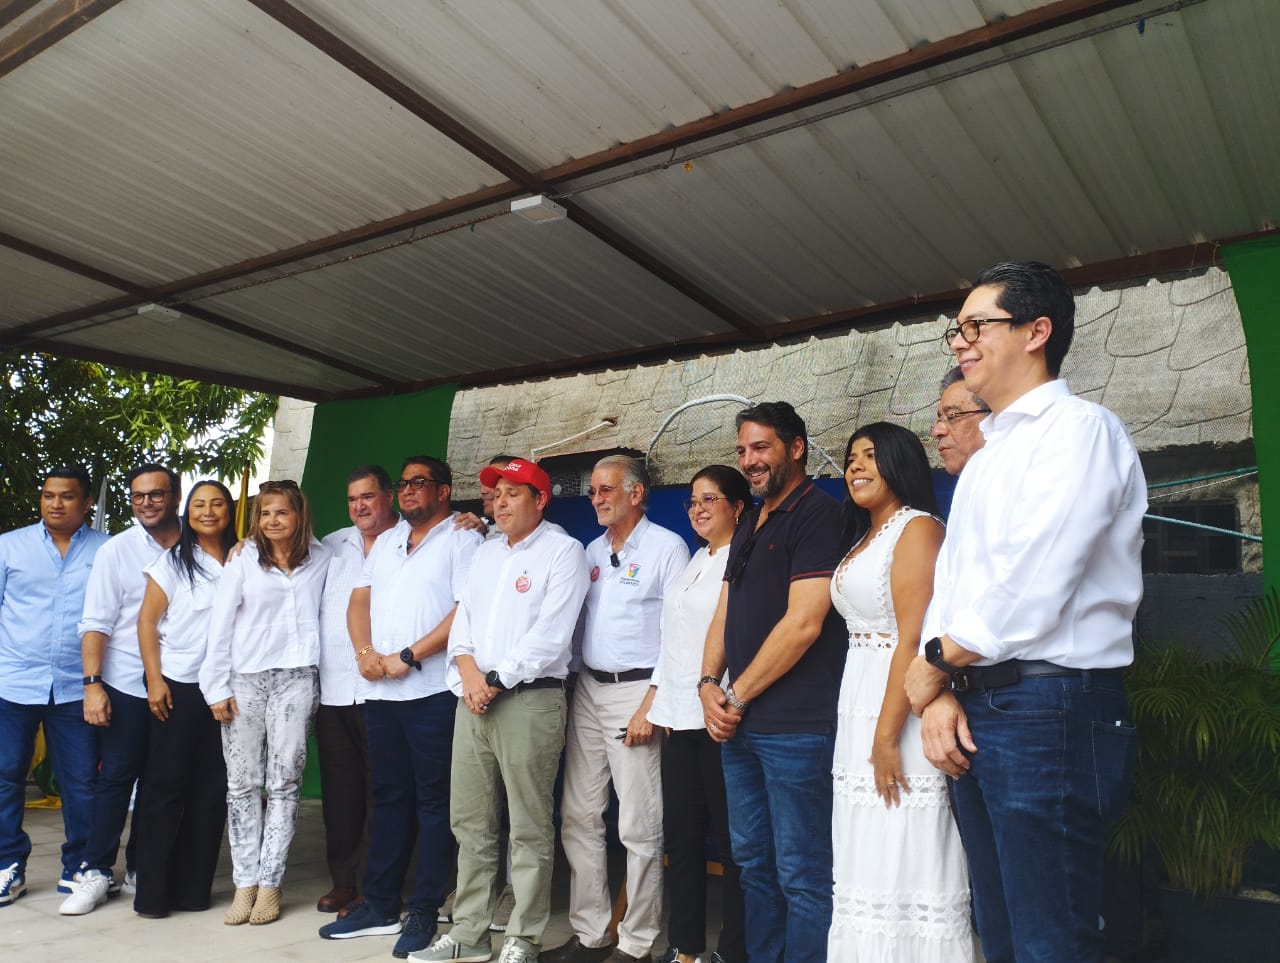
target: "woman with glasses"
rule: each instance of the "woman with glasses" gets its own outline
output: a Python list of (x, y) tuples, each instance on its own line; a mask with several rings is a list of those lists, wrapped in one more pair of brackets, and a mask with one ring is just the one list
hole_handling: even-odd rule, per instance
[(219, 724), (209, 715), (197, 681), (205, 655), (213, 601), (226, 557), (235, 540), (232, 524), (232, 495), (219, 481), (197, 481), (187, 499), (178, 542), (147, 568), (145, 591), (138, 619), (138, 635), (151, 715), (147, 761), (137, 819), (148, 828), (138, 839), (136, 861), (138, 883), (133, 909), (148, 919), (166, 917), (170, 910), (207, 911), (226, 817), (226, 775)]
[(665, 847), (669, 865), (667, 887), (671, 903), (668, 924), (669, 948), (660, 960), (692, 963), (704, 949), (706, 927), (705, 840), (710, 826), (723, 867), (722, 922), (716, 950), (709, 960), (736, 963), (746, 960), (740, 871), (731, 854), (726, 800), (719, 745), (708, 736), (698, 693), (704, 641), (720, 596), (730, 542), (742, 512), (752, 503), (747, 480), (734, 468), (713, 464), (693, 476), (690, 498), (685, 501), (692, 529), (702, 545), (663, 600), (663, 647), (655, 677), (657, 689), (648, 719), (666, 729), (669, 737), (662, 758)]
[[(222, 744), (227, 770), (228, 830), (236, 895), (224, 921), (229, 925), (270, 923), (279, 918), (282, 880), (295, 827), (309, 721), (318, 704), (319, 612), (330, 554), (313, 536), (308, 503), (294, 481), (264, 482), (255, 501), (250, 535), (242, 551), (227, 563), (214, 602), (207, 652), (200, 673), (200, 687), (215, 719), (222, 723)], [(264, 815), (259, 792), (265, 780), (267, 799)]]
[(948, 804), (946, 780), (923, 756), (919, 720), (912, 716), (903, 685), (907, 667), (918, 651), (924, 614), (931, 597), (934, 564), (943, 539), (927, 458), (920, 440), (905, 428), (879, 421), (856, 430), (846, 447), (843, 546), (846, 553), (832, 580), (833, 605), (846, 620), (850, 644), (838, 702), (833, 808), (834, 904), (828, 960), (916, 963), (961, 963), (974, 960), (966, 861)]

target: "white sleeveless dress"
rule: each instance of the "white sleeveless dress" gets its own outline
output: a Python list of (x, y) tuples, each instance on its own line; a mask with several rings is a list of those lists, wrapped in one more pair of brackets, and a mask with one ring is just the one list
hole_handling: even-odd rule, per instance
[(861, 554), (841, 562), (832, 581), (832, 600), (848, 626), (850, 645), (840, 693), (833, 773), (834, 912), (828, 951), (830, 963), (968, 963), (976, 958), (970, 923), (967, 863), (948, 804), (946, 778), (923, 757), (919, 719), (910, 714), (900, 736), (902, 768), (911, 793), (901, 793), (901, 806), (887, 810), (875, 790), (873, 767), (868, 760), (898, 634), (890, 586), (890, 573), (895, 545), (908, 521), (926, 513), (902, 508), (875, 533)]

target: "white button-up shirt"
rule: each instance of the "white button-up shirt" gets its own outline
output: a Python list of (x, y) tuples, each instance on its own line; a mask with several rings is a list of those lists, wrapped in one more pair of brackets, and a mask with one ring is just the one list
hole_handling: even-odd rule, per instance
[(727, 544), (712, 555), (705, 546), (696, 552), (683, 572), (667, 592), (663, 601), (663, 647), (659, 670), (653, 678), (657, 690), (648, 718), (652, 723), (679, 730), (700, 729), (706, 724), (696, 684), (700, 678), (706, 635), (720, 598), (729, 552)]
[(364, 699), (357, 694), (357, 683), (360, 677), (348, 628), (347, 613), (351, 594), (359, 581), (365, 561), (363, 536), (356, 526), (348, 526), (327, 535), (321, 543), (332, 552), (320, 613), (321, 648), (319, 665), (321, 705), (330, 706), (348, 706), (362, 703)]
[(582, 661), (589, 668), (611, 673), (657, 666), (662, 645), (662, 599), (689, 562), (688, 546), (678, 535), (642, 517), (617, 554), (619, 565), (615, 568), (611, 562), (612, 549), (607, 531), (588, 545), (586, 550), (591, 583), (586, 600), (586, 614), (583, 634)]
[(956, 489), (947, 534), (936, 564), (933, 598), (924, 622), (923, 640), (946, 633), (959, 645), (982, 656), (979, 665), (1011, 659), (1044, 660), (1072, 668), (1115, 668), (1132, 662), (1132, 622), (1142, 595), (1141, 522), (1147, 506), (1145, 478), (1133, 443), (1120, 419), (1103, 407), (1073, 396), (1065, 381), (1055, 380), (1029, 391), (1000, 413), (981, 422), (986, 444), (968, 461)]
[(448, 641), (446, 681), (452, 693), (461, 696), (463, 686), (455, 660), (461, 655), (471, 655), (481, 672), (495, 670), (506, 687), (544, 677), (567, 678), (574, 630), (589, 583), (586, 556), (581, 544), (554, 524), (544, 522), (514, 546), (509, 546), (505, 535), (485, 542), (475, 555)]
[(165, 550), (139, 523), (110, 539), (97, 553), (86, 590), (83, 615), (77, 627), (80, 637), (93, 630), (109, 637), (103, 656), (101, 675), (108, 685), (129, 695), (145, 699), (147, 694), (137, 632), (137, 622), (146, 583), (145, 571)]
[[(453, 513), (435, 525), (411, 552), (406, 549), (411, 525), (404, 519), (378, 537), (366, 560), (359, 584), (370, 588), (371, 641), (378, 653), (395, 654), (414, 643), (440, 624), (457, 605), (477, 550), (484, 540), (477, 532), (454, 529)], [(367, 700), (404, 701), (418, 699), (446, 691), (444, 649), (421, 661), (422, 670), (412, 669), (399, 679), (359, 680), (357, 690)]]
[(309, 559), (289, 573), (275, 567), (265, 570), (261, 567), (256, 542), (246, 542), (241, 552), (226, 565), (215, 596), (206, 656), (199, 674), (199, 685), (207, 703), (213, 704), (231, 697), (231, 672), (247, 674), (279, 668), (293, 668), (319, 665), (319, 612), (330, 556), (329, 550), (313, 539), (309, 546)]
[(171, 551), (166, 551), (146, 569), (146, 574), (164, 593), (168, 601), (167, 607), (158, 625), (162, 674), (176, 682), (196, 683), (206, 653), (208, 632), (216, 590), (224, 566), (197, 546), (193, 550), (199, 568), (193, 579), (175, 564), (176, 559)]

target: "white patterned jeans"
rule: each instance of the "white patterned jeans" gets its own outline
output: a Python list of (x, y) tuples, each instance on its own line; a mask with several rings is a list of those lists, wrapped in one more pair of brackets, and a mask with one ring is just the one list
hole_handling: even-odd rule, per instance
[[(231, 723), (223, 725), (222, 740), (227, 770), (228, 835), (233, 866), (233, 881), (237, 888), (257, 886), (279, 888), (283, 877), (296, 823), (301, 782), (306, 759), (308, 724), (317, 707), (319, 696), (318, 669), (311, 666), (232, 674), (231, 685), (239, 712)], [(265, 781), (267, 802), (264, 818), (260, 793)]]

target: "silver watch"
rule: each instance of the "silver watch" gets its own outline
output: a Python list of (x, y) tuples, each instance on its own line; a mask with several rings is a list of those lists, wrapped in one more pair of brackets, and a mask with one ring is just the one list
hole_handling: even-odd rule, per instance
[(748, 704), (740, 700), (735, 693), (732, 684), (724, 693), (726, 701), (728, 704), (739, 711), (744, 711)]

